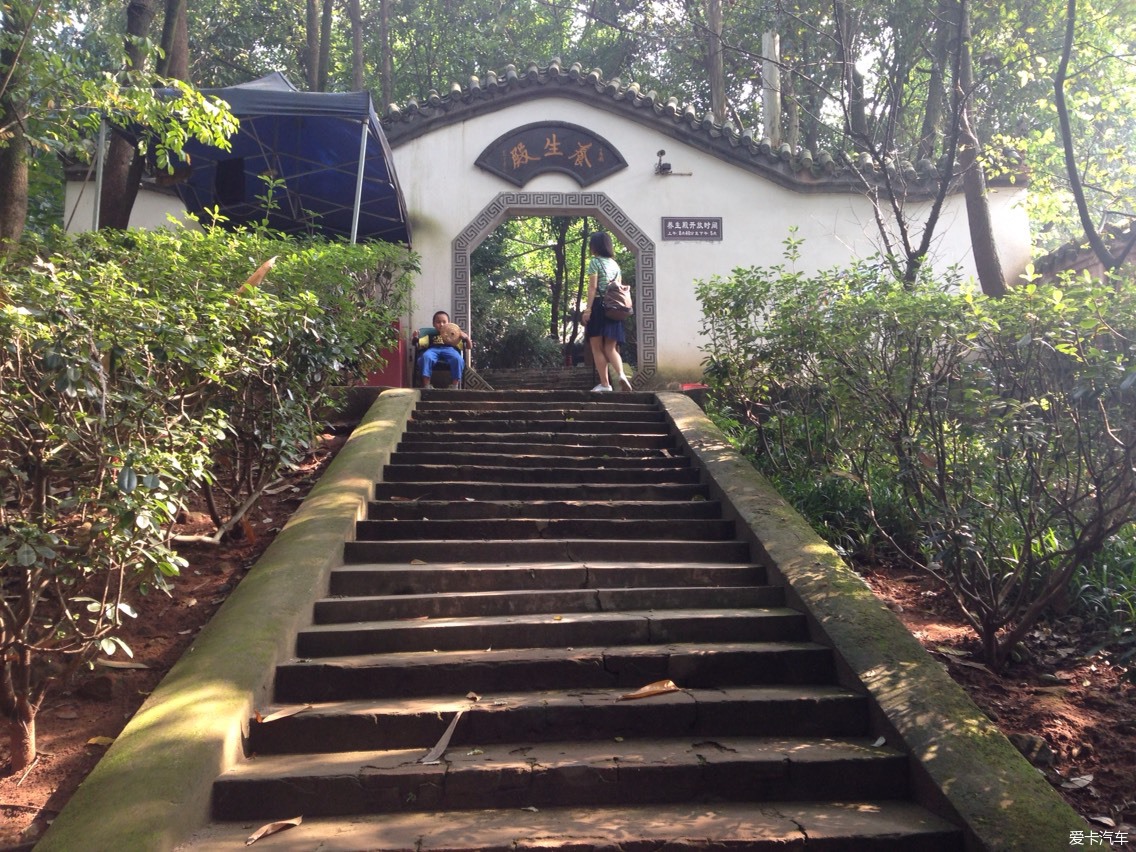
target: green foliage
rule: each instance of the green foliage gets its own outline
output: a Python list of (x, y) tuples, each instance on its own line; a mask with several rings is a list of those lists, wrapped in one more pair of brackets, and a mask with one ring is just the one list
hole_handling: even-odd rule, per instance
[(1099, 556), (1090, 564), (1081, 568), (1074, 577), (1070, 608), (1087, 621), (1089, 626), (1104, 633), (1102, 649), (1106, 651), (1113, 663), (1128, 667), (1128, 680), (1136, 680), (1136, 524), (1127, 527), (1109, 539)]
[[(485, 239), (471, 255), (472, 331), (475, 338), (475, 360), (478, 366), (489, 369), (554, 367), (563, 363), (563, 345), (583, 338), (577, 305), (586, 295), (587, 285), (581, 274), (588, 260), (583, 248), (596, 225), (591, 220), (568, 217), (535, 217), (506, 220)], [(635, 281), (634, 256), (615, 240), (616, 258), (625, 281)], [(628, 343), (624, 357), (634, 364), (633, 343)]]
[[(393, 321), (404, 309), (411, 261), (402, 249), (387, 245), (347, 246), (210, 230), (203, 231), (103, 232), (70, 238), (54, 232), (11, 257), (0, 279), (0, 538), (0, 565), (6, 597), (0, 612), (0, 655), (4, 664), (0, 709), (9, 719), (20, 701), (35, 707), (52, 674), (122, 646), (113, 634), (136, 589), (166, 588), (183, 563), (171, 547), (171, 526), (192, 490), (217, 488), (230, 501), (218, 524), (227, 529), (312, 439), (314, 411), (326, 404), (332, 384), (354, 381), (370, 371), (394, 339)], [(276, 255), (276, 266), (259, 285), (242, 284), (261, 262)]]
[[(1026, 286), (997, 301), (959, 289), (956, 282), (921, 282), (912, 290), (897, 286), (882, 264), (864, 264), (807, 278), (786, 268), (737, 270), (730, 280), (699, 283), (698, 291), (704, 307), (708, 376), (730, 412), (748, 425), (763, 467), (825, 527), (833, 527), (832, 499), (842, 527), (829, 540), (851, 539), (874, 548), (883, 542), (894, 554), (933, 573), (950, 588), (983, 643), (988, 661), (998, 669), (1046, 607), (1067, 593), (1073, 575), (1097, 564), (1113, 537), (1136, 517), (1136, 294), (1085, 280), (1066, 281), (1061, 287)], [(868, 517), (880, 541), (866, 541), (864, 518)], [(847, 483), (859, 488), (862, 512), (847, 509), (857, 502)]]

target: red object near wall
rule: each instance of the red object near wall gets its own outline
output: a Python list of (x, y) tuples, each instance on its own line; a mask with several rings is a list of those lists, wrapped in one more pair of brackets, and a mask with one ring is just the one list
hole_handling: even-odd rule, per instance
[(407, 373), (407, 342), (405, 337), (402, 333), (401, 322), (396, 322), (394, 326), (397, 333), (397, 343), (395, 347), (381, 353), (387, 364), (383, 369), (370, 374), (365, 382), (365, 386), (400, 387), (407, 387), (409, 383)]

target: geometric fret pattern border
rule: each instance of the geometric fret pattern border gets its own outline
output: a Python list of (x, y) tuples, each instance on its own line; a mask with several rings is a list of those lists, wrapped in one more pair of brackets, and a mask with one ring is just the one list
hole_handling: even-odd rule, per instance
[[(636, 257), (635, 312), (634, 318), (638, 339), (638, 362), (633, 384), (639, 388), (649, 385), (657, 370), (656, 277), (655, 243), (603, 192), (502, 192), (485, 207), (470, 225), (455, 238), (452, 244), (453, 275), (452, 284), (452, 303), (456, 323), (469, 329), (471, 320), (470, 254), (505, 219), (522, 216), (587, 215), (597, 219), (629, 248)], [(477, 387), (480, 377), (473, 375), (466, 383), (466, 387)]]

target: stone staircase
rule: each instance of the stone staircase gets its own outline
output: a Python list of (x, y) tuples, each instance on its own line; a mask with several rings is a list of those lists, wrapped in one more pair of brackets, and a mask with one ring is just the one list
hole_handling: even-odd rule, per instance
[(599, 378), (593, 368), (582, 363), (572, 367), (530, 369), (526, 368), (478, 369), (477, 373), (486, 384), (495, 390), (557, 391), (580, 390), (590, 390)]
[[(961, 850), (963, 833), (912, 800), (908, 755), (878, 744), (866, 695), (839, 685), (833, 653), (811, 640), (804, 615), (788, 606), (678, 446), (651, 394), (527, 393), (437, 391), (425, 393), (339, 568), (275, 681), (275, 704), (249, 725), (249, 759), (216, 779), (212, 823), (187, 849), (232, 849), (262, 823), (302, 816), (302, 824), (260, 842), (274, 850), (700, 849)], [(659, 693), (635, 698), (637, 689), (667, 681)]]

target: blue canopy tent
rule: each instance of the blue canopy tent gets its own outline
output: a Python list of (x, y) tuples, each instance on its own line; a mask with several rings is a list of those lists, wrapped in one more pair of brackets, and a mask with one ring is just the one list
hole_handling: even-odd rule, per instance
[[(328, 93), (298, 91), (279, 71), (254, 81), (230, 87), (203, 91), (226, 101), (241, 123), (228, 152), (192, 141), (185, 147), (190, 167), (187, 179), (177, 182), (177, 190), (187, 209), (196, 214), (215, 207), (234, 224), (245, 224), (266, 219), (272, 228), (289, 233), (318, 233), (329, 237), (411, 243), (404, 200), (395, 173), (390, 150), (368, 92)], [(265, 176), (281, 182), (273, 192), (274, 209), (266, 210), (263, 200), (269, 189)]]

